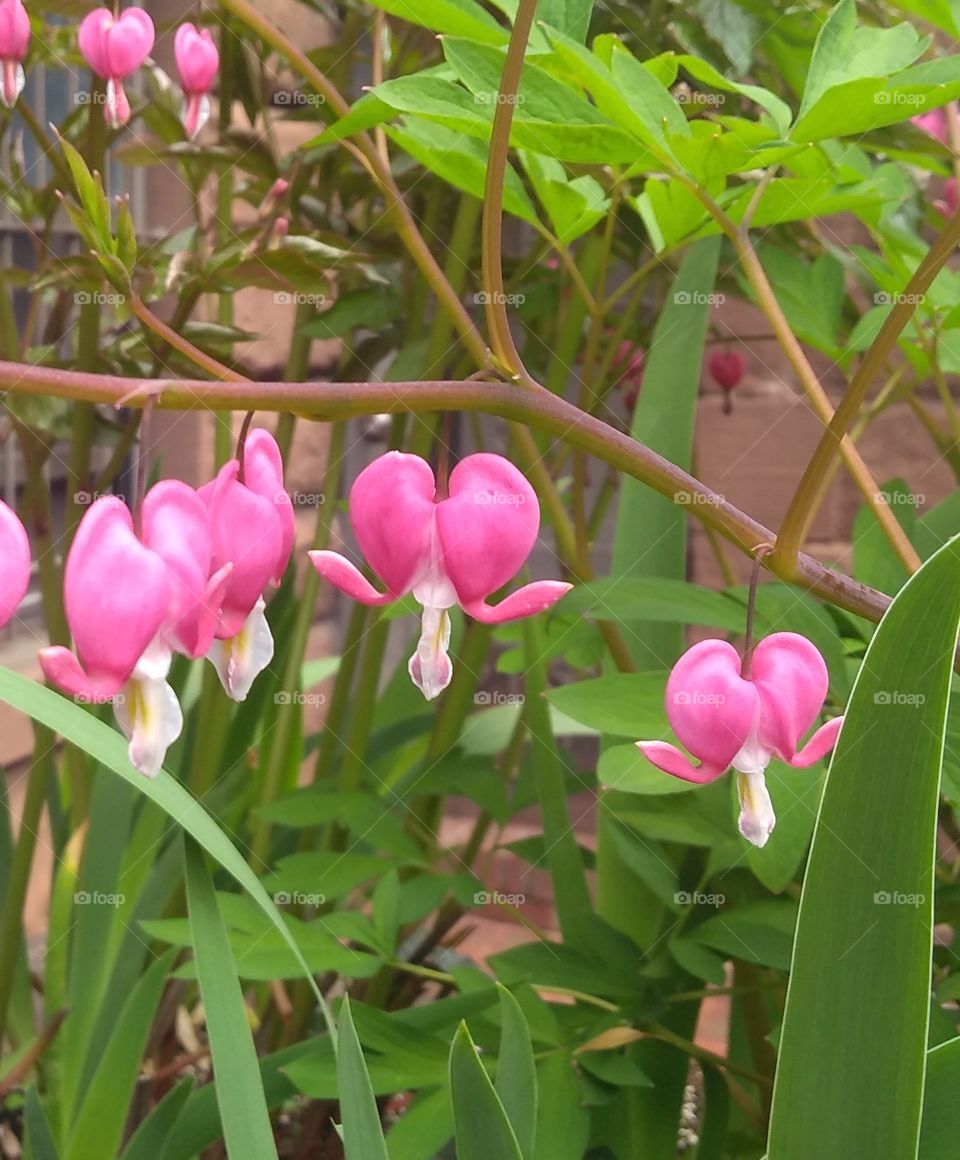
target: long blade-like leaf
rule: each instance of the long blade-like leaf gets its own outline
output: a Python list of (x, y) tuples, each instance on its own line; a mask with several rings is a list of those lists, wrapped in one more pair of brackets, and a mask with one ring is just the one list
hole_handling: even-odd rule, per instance
[(483, 1065), (465, 1024), (461, 1024), (452, 1044), (449, 1063), (451, 1098), (453, 1105), (458, 1160), (524, 1160), (505, 1110)]
[(376, 1101), (350, 1011), (349, 998), (345, 998), (338, 1021), (337, 1072), (341, 1108), (342, 1134), (346, 1160), (389, 1160)]
[(259, 1064), (226, 928), (220, 915), (213, 883), (199, 846), (187, 837), (185, 845), (186, 888), (199, 982), (213, 1064), (214, 1081), (229, 1160), (266, 1160), (277, 1155), (268, 1109), (261, 1082)]
[(853, 1156), (913, 1157), (917, 1153), (923, 1093), (932, 945), (934, 842), (948, 699), (960, 613), (960, 541), (954, 539), (927, 562), (898, 595), (876, 632), (862, 664), (828, 775), (803, 890), (777, 1070), (768, 1150), (769, 1160), (848, 1160)]

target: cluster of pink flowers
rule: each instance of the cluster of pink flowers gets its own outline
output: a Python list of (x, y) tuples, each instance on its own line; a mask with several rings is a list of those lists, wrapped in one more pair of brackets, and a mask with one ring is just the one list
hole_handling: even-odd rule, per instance
[[(135, 769), (154, 777), (184, 724), (180, 706), (167, 678), (174, 654), (211, 660), (228, 695), (240, 702), (273, 656), (273, 639), (265, 617), (265, 589), (280, 583), (295, 545), (293, 502), (286, 491), (280, 450), (272, 435), (259, 428), (248, 436), (241, 460), (228, 461), (213, 480), (197, 489), (175, 480), (161, 480), (144, 495), (137, 521), (120, 497), (100, 496), (83, 516), (66, 559), (63, 601), (75, 651), (58, 645), (41, 649), (40, 663), (48, 682), (82, 704), (112, 704)], [(449, 608), (455, 605), (486, 624), (530, 616), (554, 604), (571, 586), (550, 580), (527, 584), (493, 607), (486, 599), (522, 568), (539, 532), (539, 505), (529, 482), (506, 460), (494, 454), (471, 455), (458, 464), (440, 496), (431, 467), (420, 457), (390, 451), (367, 467), (356, 479), (350, 497), (351, 518), (361, 548), (387, 589), (380, 594), (350, 561), (334, 552), (311, 552), (314, 567), (347, 594), (367, 604), (385, 604), (411, 591), (424, 608), (422, 635), (409, 667), (412, 679), (428, 699), (436, 697), (451, 680)], [(27, 590), (31, 565), (28, 538), (18, 517), (0, 501), (0, 627), (10, 619)]]
[(254, 679), (273, 658), (273, 640), (264, 615), (264, 590), (281, 579), (294, 545), (293, 505), (283, 486), (283, 470), (278, 446), (268, 431), (256, 430), (250, 434), (244, 454), (243, 483), (238, 460), (228, 461), (214, 480), (197, 490), (175, 480), (160, 481), (144, 496), (137, 529), (128, 507), (118, 497), (99, 497), (82, 519), (67, 557), (64, 580), (65, 610), (76, 653), (58, 645), (41, 650), (40, 659), (45, 676), (58, 689), (84, 703), (113, 703), (118, 722), (128, 740), (131, 763), (148, 777), (156, 774), (183, 725), (180, 707), (166, 679), (175, 651), (194, 659), (206, 656), (215, 664), (226, 692), (235, 700), (244, 700)]
[[(105, 120), (115, 130), (129, 122), (131, 111), (123, 82), (143, 65), (154, 46), (155, 32), (153, 21), (143, 9), (134, 6), (117, 14), (102, 6), (87, 14), (79, 26), (78, 43), (81, 54), (93, 72), (106, 81)], [(184, 97), (183, 122), (187, 137), (194, 138), (209, 117), (209, 97), (219, 66), (219, 54), (210, 32), (185, 22), (176, 31), (174, 51)], [(0, 0), (0, 98), (8, 108), (14, 105), (23, 89), (25, 80), (23, 65), (30, 39), (30, 20), (21, 0)]]

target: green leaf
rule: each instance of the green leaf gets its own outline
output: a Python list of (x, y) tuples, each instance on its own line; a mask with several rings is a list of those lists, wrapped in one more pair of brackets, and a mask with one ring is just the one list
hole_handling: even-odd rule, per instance
[(348, 995), (341, 1006), (338, 1024), (337, 1067), (342, 1123), (342, 1133), (346, 1160), (387, 1160), (388, 1155), (377, 1105), (351, 1015), (350, 1003)]
[(666, 775), (643, 756), (635, 744), (619, 745), (608, 747), (601, 755), (597, 769), (598, 780), (603, 787), (629, 794), (677, 794), (691, 791), (691, 785), (677, 778)]
[(960, 1084), (960, 1037), (950, 1040), (928, 1051), (926, 1058), (926, 1077), (923, 1096), (923, 1114), (919, 1153), (919, 1160), (954, 1160), (960, 1129), (960, 1101), (956, 1098)]
[[(484, 195), (487, 151), (485, 146), (479, 142), (438, 124), (407, 118), (401, 127), (388, 128), (388, 134), (408, 153), (423, 166), (458, 189), (482, 199)], [(504, 210), (531, 224), (538, 222), (536, 212), (516, 171), (508, 165), (504, 188)]]
[(358, 327), (373, 329), (383, 328), (398, 317), (398, 300), (395, 291), (390, 287), (376, 287), (346, 293), (338, 297), (331, 307), (314, 320), (299, 329), (302, 335), (320, 339), (338, 338), (348, 334)]
[[(854, 576), (860, 581), (890, 595), (894, 594), (902, 588), (908, 577), (905, 567), (892, 549), (886, 536), (869, 507), (864, 504), (859, 510), (855, 519), (852, 536), (854, 551)], [(886, 497), (889, 506), (909, 538), (913, 539), (916, 510), (916, 498), (903, 480), (895, 479), (884, 484), (880, 493)]]
[(43, 724), (98, 760), (162, 809), (243, 887), (281, 935), (294, 954), (320, 1005), (325, 1009), (324, 1000), (300, 951), (265, 889), (244, 859), (206, 811), (179, 782), (162, 769), (155, 779), (144, 778), (129, 762), (126, 743), (120, 734), (76, 704), (39, 684), (0, 666), (0, 699)]
[[(719, 239), (709, 239), (694, 244), (686, 254), (661, 310), (647, 355), (644, 386), (635, 410), (630, 435), (679, 466), (690, 468), (694, 426), (701, 374), (703, 348), (720, 250)], [(686, 519), (684, 509), (635, 480), (623, 478), (614, 543), (612, 572), (676, 580), (684, 578), (686, 565)], [(640, 668), (668, 667), (676, 660), (683, 648), (683, 633), (680, 626), (631, 621), (627, 638)]]
[(849, 1160), (849, 1156), (916, 1156), (922, 1104), (932, 945), (933, 871), (939, 784), (949, 692), (960, 611), (960, 542), (954, 540), (932, 557), (897, 596), (873, 637), (859, 673), (828, 775), (804, 884), (777, 1068), (768, 1152), (770, 1160)]
[(278, 1155), (261, 1082), (259, 1064), (245, 1004), (225, 927), (220, 914), (212, 881), (201, 851), (195, 842), (185, 837), (186, 891), (196, 956), (197, 970), (213, 1064), (214, 1080), (226, 1147), (232, 1160), (265, 1160)]
[(24, 1160), (59, 1160), (59, 1154), (50, 1125), (35, 1087), (31, 1085), (26, 1091), (24, 1115), (25, 1130), (24, 1145)]
[(534, 1160), (581, 1160), (587, 1151), (589, 1132), (589, 1114), (582, 1101), (582, 1093), (572, 1056), (569, 1052), (552, 1052), (538, 1064), (537, 1072), (540, 1097)]
[(501, 1035), (495, 1082), (495, 1089), (505, 1110), (525, 1160), (531, 1160), (534, 1151), (538, 1098), (536, 1070), (530, 1034), (522, 1009), (514, 996), (504, 987), (498, 984), (501, 1016)]
[(537, 19), (581, 43), (586, 41), (593, 4), (591, 0), (540, 0), (536, 11)]
[(582, 612), (616, 620), (640, 620), (711, 627), (738, 633), (744, 631), (745, 613), (743, 604), (722, 593), (678, 579), (635, 576), (628, 574), (604, 577), (577, 586), (564, 598), (563, 613)]
[(164, 1155), (164, 1149), (175, 1125), (194, 1087), (193, 1078), (185, 1078), (157, 1104), (141, 1122), (122, 1154), (121, 1160), (160, 1160)]
[(390, 1160), (433, 1160), (441, 1154), (453, 1135), (453, 1122), (449, 1096), (445, 1089), (423, 1093), (415, 1098), (387, 1135), (387, 1146)]
[(523, 1160), (523, 1156), (505, 1110), (483, 1065), (465, 1023), (462, 1023), (454, 1038), (451, 1048), (449, 1065), (451, 1098), (453, 1105), (458, 1160)]
[(636, 739), (656, 738), (666, 734), (667, 726), (663, 702), (667, 671), (645, 673), (613, 674), (551, 689), (546, 694), (551, 704), (565, 715), (600, 732)]
[(466, 37), (485, 44), (504, 44), (508, 39), (508, 34), (481, 5), (471, 0), (375, 0), (375, 6), (409, 23), (422, 26), (437, 32)]
[(765, 776), (777, 820), (776, 828), (763, 848), (751, 846), (747, 852), (747, 863), (758, 880), (772, 893), (780, 893), (793, 881), (805, 856), (813, 830), (820, 798), (823, 771), (821, 765), (799, 771), (774, 760), (768, 767)]
[(92, 1080), (84, 1089), (78, 1117), (70, 1135), (66, 1156), (68, 1160), (83, 1160), (95, 1154), (117, 1155), (132, 1098), (138, 1079), (141, 1060), (174, 956), (174, 951), (168, 951), (154, 962), (140, 978), (122, 1006), (114, 1031), (101, 1055)]
[(614, 52), (611, 63), (611, 69), (614, 81), (620, 87), (622, 96), (644, 126), (646, 143), (660, 149), (665, 148), (669, 151), (667, 136), (688, 137), (691, 131), (685, 115), (676, 100), (663, 83), (635, 57), (622, 47)]
[(921, 38), (911, 24), (903, 23), (888, 29), (857, 27), (855, 0), (841, 0), (830, 13), (820, 30), (811, 59), (800, 109), (798, 124), (823, 95), (832, 88), (863, 78), (886, 77), (911, 65), (924, 51), (928, 38)]

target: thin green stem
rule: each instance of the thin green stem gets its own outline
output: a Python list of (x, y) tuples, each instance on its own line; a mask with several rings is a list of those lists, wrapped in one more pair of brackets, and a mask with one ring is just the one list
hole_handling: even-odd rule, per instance
[(488, 154), (483, 207), (481, 254), (482, 280), (485, 293), (485, 313), (493, 351), (500, 362), (515, 378), (526, 386), (538, 387), (527, 371), (514, 343), (507, 314), (502, 264), (503, 243), (502, 238), (503, 199), (511, 128), (526, 48), (532, 27), (537, 0), (520, 0), (506, 55), (496, 103)]

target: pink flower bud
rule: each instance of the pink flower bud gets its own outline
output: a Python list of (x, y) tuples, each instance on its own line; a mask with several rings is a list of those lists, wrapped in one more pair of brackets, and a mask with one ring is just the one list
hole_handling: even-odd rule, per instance
[(190, 22), (180, 25), (176, 32), (174, 49), (176, 63), (185, 97), (185, 103), (182, 116), (186, 134), (189, 139), (194, 139), (209, 117), (209, 93), (215, 81), (219, 67), (219, 52), (211, 34), (206, 28), (200, 29)]
[(13, 108), (24, 87), (25, 78), (22, 62), (26, 55), (30, 34), (30, 22), (21, 0), (0, 0), (0, 99), (7, 108)]
[(104, 117), (113, 130), (122, 127), (130, 119), (130, 107), (122, 83), (124, 79), (141, 66), (153, 48), (155, 34), (152, 20), (143, 9), (134, 7), (126, 10), (116, 19), (108, 8), (95, 9), (84, 18), (79, 28), (78, 39), (80, 51), (93, 72), (108, 81)]

